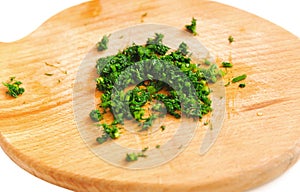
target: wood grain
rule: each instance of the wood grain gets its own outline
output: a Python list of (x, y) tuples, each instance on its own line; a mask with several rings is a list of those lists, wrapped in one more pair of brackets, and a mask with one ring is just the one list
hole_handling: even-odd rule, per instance
[[(151, 191), (160, 192), (177, 191), (242, 191), (262, 184), (280, 175), (297, 161), (300, 151), (300, 74), (300, 42), (298, 38), (269, 22), (248, 13), (210, 1), (174, 1), (170, 0), (160, 1), (121, 1), (112, 0), (108, 1), (91, 1), (66, 10), (51, 18), (29, 36), (13, 43), (0, 43), (0, 81), (7, 81), (8, 77), (15, 76), (24, 83), (26, 93), (17, 99), (13, 99), (5, 94), (5, 87), (0, 86), (0, 143), (5, 152), (20, 166), (37, 177), (69, 189), (77, 191)], [(201, 131), (197, 132), (187, 149), (175, 159), (159, 167), (137, 171), (115, 167), (103, 161), (93, 154), (81, 138), (76, 126), (72, 106), (72, 90), (78, 67), (88, 51), (92, 48), (102, 35), (111, 33), (119, 29), (141, 23), (141, 16), (147, 11), (144, 23), (156, 23), (168, 25), (183, 29), (184, 25), (190, 22), (191, 17), (198, 18), (198, 34), (197, 39), (205, 45), (218, 61), (229, 60), (236, 66), (227, 76), (232, 77), (244, 73), (248, 75), (246, 88), (242, 89), (232, 86), (226, 88), (226, 108), (227, 112), (223, 126), (217, 141), (208, 153), (202, 156), (198, 155)], [(230, 45), (227, 39), (230, 34), (237, 40)], [(45, 76), (44, 73), (53, 73), (53, 76)], [(52, 67), (44, 63), (49, 63), (58, 67)], [(258, 111), (263, 115), (257, 116)]]

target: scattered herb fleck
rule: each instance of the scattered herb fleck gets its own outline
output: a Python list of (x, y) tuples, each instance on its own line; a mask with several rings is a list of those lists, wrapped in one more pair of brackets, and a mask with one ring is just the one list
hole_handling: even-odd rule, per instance
[(182, 42), (179, 46), (178, 51), (179, 52), (183, 55), (186, 56), (188, 53), (187, 48), (188, 50), (188, 47), (186, 43)]
[(148, 156), (144, 154), (148, 149), (148, 147), (144, 148), (141, 152), (137, 153), (133, 152), (134, 153), (127, 153), (126, 156), (126, 161), (128, 162), (137, 161), (139, 157), (146, 157)]
[(109, 138), (107, 134), (103, 134), (101, 137), (97, 137), (96, 140), (99, 144), (102, 144), (107, 141), (108, 137)]
[(166, 127), (163, 125), (161, 127), (160, 125), (161, 131), (164, 131)]
[(149, 148), (150, 147), (146, 147), (142, 149), (142, 151), (143, 153), (147, 151)]
[(127, 153), (126, 156), (126, 160), (127, 162), (136, 161), (138, 160), (138, 155), (135, 153)]
[(161, 147), (160, 146), (159, 144), (157, 145), (156, 146), (157, 149)]
[(224, 86), (226, 87), (230, 85), (231, 83), (229, 80)]
[(245, 88), (246, 84), (244, 83), (240, 84), (239, 85), (240, 88)]
[(101, 40), (101, 41), (96, 44), (96, 46), (98, 51), (102, 51), (107, 50), (108, 46), (107, 45), (109, 41), (108, 36), (104, 35)]
[(185, 26), (187, 30), (193, 34), (193, 35), (197, 35), (196, 28), (196, 24), (197, 20), (193, 17), (190, 25), (187, 25)]
[(208, 66), (212, 64), (211, 63), (208, 59), (205, 59), (204, 62), (204, 64)]
[(89, 115), (91, 119), (92, 120), (96, 122), (98, 122), (103, 119), (103, 117), (99, 110), (97, 108), (96, 110), (92, 110)]
[(232, 63), (228, 62), (222, 62), (222, 67), (227, 68), (232, 68), (233, 67)]
[(8, 88), (8, 91), (6, 93), (11, 96), (15, 98), (16, 98), (20, 95), (22, 95), (25, 91), (25, 89), (19, 86), (23, 83), (20, 81), (16, 81), (15, 78), (17, 77), (10, 77), (10, 81), (6, 83), (4, 82), (1, 83)]
[(230, 43), (234, 42), (234, 40), (233, 36), (230, 35), (228, 38), (229, 43), (232, 44)]
[(232, 83), (235, 83), (243, 80), (246, 79), (247, 75), (246, 74), (242, 74), (244, 75), (241, 75), (232, 79)]

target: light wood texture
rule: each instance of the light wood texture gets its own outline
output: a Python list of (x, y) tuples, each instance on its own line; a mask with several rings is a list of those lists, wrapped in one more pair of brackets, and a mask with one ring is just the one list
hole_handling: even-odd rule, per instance
[[(300, 74), (300, 40), (279, 27), (248, 13), (210, 1), (152, 1), (148, 0), (138, 1), (112, 1), (92, 1), (66, 10), (50, 19), (29, 36), (14, 43), (0, 43), (0, 81), (6, 81), (9, 76), (15, 76), (24, 83), (26, 93), (17, 99), (13, 99), (5, 95), (5, 87), (0, 86), (0, 142), (3, 149), (16, 163), (29, 172), (49, 182), (77, 191), (153, 191), (157, 192), (178, 191), (242, 191), (262, 184), (280, 175), (297, 161), (300, 150)], [(201, 131), (197, 132), (187, 149), (174, 160), (155, 168), (135, 171), (116, 167), (106, 163), (93, 154), (81, 138), (76, 126), (72, 106), (72, 90), (78, 67), (88, 51), (92, 48), (102, 35), (111, 33), (116, 30), (141, 23), (141, 16), (144, 12), (148, 13), (143, 23), (159, 23), (181, 28), (194, 17), (198, 19), (198, 30), (199, 35), (195, 37), (202, 42), (219, 61), (231, 60), (235, 67), (227, 76), (232, 77), (244, 73), (248, 75), (246, 88), (238, 89), (236, 85), (226, 88), (226, 114), (224, 123), (218, 139), (209, 152), (202, 156), (198, 153), (201, 140)], [(237, 40), (230, 45), (227, 39), (230, 34)], [(54, 73), (53, 77), (45, 76), (44, 73)], [(44, 64), (49, 63), (59, 67), (55, 68)], [(263, 113), (259, 117), (256, 113)]]

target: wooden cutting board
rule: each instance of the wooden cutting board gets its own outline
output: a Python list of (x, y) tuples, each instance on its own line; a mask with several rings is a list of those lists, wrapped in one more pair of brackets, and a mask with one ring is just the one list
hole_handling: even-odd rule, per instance
[[(210, 1), (174, 1), (170, 0), (160, 1), (141, 0), (143, 1), (111, 1), (91, 1), (66, 10), (50, 19), (29, 36), (13, 43), (0, 43), (0, 82), (7, 81), (10, 76), (15, 76), (24, 83), (26, 93), (15, 100), (5, 94), (6, 90), (4, 86), (0, 86), (0, 144), (4, 151), (20, 166), (34, 175), (52, 183), (76, 191), (156, 191), (190, 191), (242, 191), (262, 184), (280, 175), (297, 161), (300, 151), (300, 43), (299, 39), (277, 26), (260, 18), (237, 9)], [(194, 37), (204, 44), (217, 61), (230, 61), (235, 65), (227, 77), (232, 77), (243, 73), (247, 73), (246, 88), (240, 89), (233, 85), (226, 88), (226, 113), (224, 122), (217, 140), (208, 152), (199, 156), (199, 146), (203, 137), (203, 127), (199, 128), (190, 143), (180, 155), (165, 164), (148, 169), (132, 170), (111, 165), (94, 154), (82, 139), (78, 131), (73, 110), (73, 88), (79, 65), (101, 36), (142, 22), (169, 25), (183, 30), (185, 24), (189, 23), (192, 17), (198, 18), (198, 36)], [(236, 42), (229, 44), (227, 38), (231, 34)], [(54, 73), (47, 77), (45, 73)], [(148, 16), (142, 17), (146, 12)]]

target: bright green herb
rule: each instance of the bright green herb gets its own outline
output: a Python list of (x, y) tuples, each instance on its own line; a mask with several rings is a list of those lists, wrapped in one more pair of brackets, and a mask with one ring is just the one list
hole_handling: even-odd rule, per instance
[(21, 81), (17, 81), (16, 82), (15, 77), (10, 77), (10, 81), (8, 83), (2, 82), (2, 84), (8, 88), (8, 91), (6, 93), (11, 96), (15, 98), (16, 98), (20, 95), (22, 95), (25, 91), (25, 89), (19, 86), (23, 83)]
[(230, 85), (231, 83), (229, 80), (224, 86), (226, 87)]
[(154, 121), (154, 120), (158, 118), (156, 115), (152, 115), (147, 118), (145, 120), (142, 127), (141, 131), (146, 130), (150, 127), (151, 127)]
[(104, 35), (101, 40), (101, 41), (96, 44), (97, 50), (99, 51), (103, 51), (107, 49), (109, 47), (107, 45), (109, 41), (108, 36)]
[(104, 144), (102, 143), (106, 142), (109, 137), (107, 134), (103, 134), (101, 137), (97, 137), (96, 140), (99, 144)]
[(127, 153), (126, 157), (126, 161), (130, 162), (133, 161), (137, 161), (138, 159), (138, 154), (134, 153)]
[(211, 63), (208, 59), (205, 59), (204, 62), (204, 64), (208, 66), (212, 64)]
[(143, 153), (146, 152), (148, 149), (148, 147), (145, 148), (141, 151), (143, 152), (136, 153), (132, 152), (134, 153), (127, 153), (126, 156), (126, 161), (128, 162), (137, 161), (139, 157), (146, 157), (148, 156)]
[(96, 110), (92, 110), (89, 115), (91, 119), (92, 120), (96, 122), (97, 122), (103, 119), (103, 116), (97, 108)]
[(246, 84), (244, 83), (240, 84), (239, 85), (240, 88), (245, 88)]
[(246, 79), (247, 75), (245, 74), (242, 75), (237, 77), (236, 77), (232, 79), (232, 83), (235, 83), (243, 80)]
[(222, 67), (226, 68), (230, 68), (234, 66), (229, 62), (222, 62)]
[[(100, 108), (103, 113), (113, 110), (118, 113), (114, 113), (114, 121), (110, 124), (100, 124), (104, 129), (105, 134), (96, 139), (99, 143), (103, 143), (109, 138), (115, 139), (120, 136), (119, 130), (125, 120), (133, 120), (132, 117), (139, 122), (141, 132), (148, 130), (156, 119), (164, 116), (163, 109), (176, 118), (180, 118), (182, 114), (194, 118), (202, 118), (202, 116), (212, 111), (209, 95), (211, 91), (208, 86), (209, 83), (214, 83), (224, 74), (218, 68), (216, 64), (211, 64), (205, 68), (199, 68), (196, 64), (192, 63), (191, 58), (187, 55), (188, 51), (188, 47), (185, 43), (181, 43), (176, 51), (170, 51), (169, 47), (163, 44), (163, 35), (156, 33), (154, 37), (148, 39), (145, 45), (138, 45), (134, 44), (119, 52), (115, 55), (99, 58), (96, 66), (99, 76), (96, 80), (97, 89), (102, 92)], [(147, 72), (152, 70), (168, 80), (180, 84), (179, 89), (175, 91), (167, 83), (157, 80)], [(181, 108), (180, 95), (186, 90), (191, 92), (192, 88), (196, 90), (197, 97), (191, 98), (187, 97), (184, 101), (186, 105), (184, 109)], [(118, 80), (123, 83), (124, 88), (134, 85), (137, 81), (142, 82), (127, 92), (114, 89), (115, 84)], [(173, 71), (174, 66), (178, 68), (186, 77), (190, 81), (185, 81), (181, 76)], [(160, 101), (147, 110), (144, 106), (154, 100)], [(111, 100), (112, 94), (114, 90), (114, 101)], [(196, 104), (200, 106), (199, 110), (195, 108)], [(126, 100), (126, 102), (121, 102), (121, 100)], [(93, 113), (97, 117), (98, 113)], [(160, 128), (164, 130), (165, 126)], [(127, 108), (130, 110), (123, 110)]]
[(187, 25), (185, 26), (187, 30), (193, 34), (193, 35), (197, 35), (196, 28), (196, 24), (197, 20), (193, 17), (190, 25)]
[(230, 35), (228, 38), (229, 43), (235, 42), (234, 41), (234, 40), (233, 36)]
[(143, 153), (147, 151), (149, 148), (150, 147), (146, 147), (143, 149), (142, 150)]
[[(106, 136), (108, 136), (113, 139), (116, 139), (120, 137), (120, 131), (118, 127), (114, 124), (110, 124), (110, 125), (103, 123), (104, 124), (100, 124), (97, 126), (102, 126), (104, 130), (104, 134), (105, 132), (104, 136), (106, 133)], [(103, 138), (103, 135), (102, 136)]]
[(137, 161), (139, 157), (148, 157), (142, 153), (127, 153), (126, 156), (126, 161), (128, 162)]
[(178, 51), (179, 52), (183, 55), (186, 56), (188, 53), (187, 48), (188, 50), (188, 47), (186, 43), (182, 42), (179, 46)]

